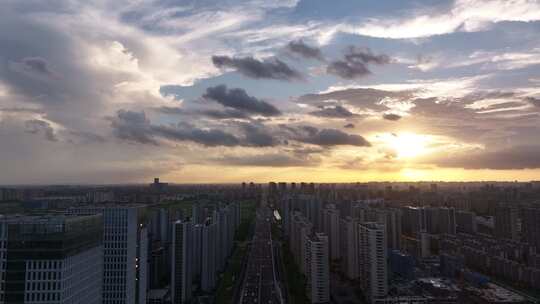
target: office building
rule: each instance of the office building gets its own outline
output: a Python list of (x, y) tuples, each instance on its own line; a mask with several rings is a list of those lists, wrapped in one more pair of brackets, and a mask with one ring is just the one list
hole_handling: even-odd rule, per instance
[(192, 289), (193, 279), (192, 275), (193, 259), (193, 252), (192, 248), (193, 242), (193, 231), (192, 222), (179, 220), (172, 225), (171, 263), (172, 267), (171, 272), (171, 300), (172, 304), (183, 304), (191, 301), (192, 295)]
[(0, 287), (0, 303), (57, 303), (102, 304), (103, 272), (103, 220), (102, 215), (80, 216), (48, 215), (46, 216), (9, 216), (0, 218)]
[(79, 215), (102, 214), (103, 218), (104, 273), (103, 278), (103, 304), (131, 304), (135, 303), (142, 304), (146, 303), (147, 281), (148, 275), (147, 271), (148, 257), (148, 232), (146, 226), (146, 207), (142, 205), (113, 205), (89, 206), (70, 209), (70, 213)]

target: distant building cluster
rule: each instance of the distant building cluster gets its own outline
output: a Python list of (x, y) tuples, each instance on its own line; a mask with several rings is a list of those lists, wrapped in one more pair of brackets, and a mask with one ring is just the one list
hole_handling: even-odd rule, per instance
[[(459, 183), (451, 184), (365, 184), (322, 185), (269, 183), (268, 190), (279, 213), (282, 228), (295, 262), (306, 280), (306, 294), (312, 303), (351, 303), (361, 299), (342, 297), (344, 284), (350, 286), (351, 294), (360, 291), (364, 300), (371, 303), (535, 303), (535, 293), (526, 291), (540, 290), (540, 188), (535, 184), (519, 184), (513, 187), (503, 188), (509, 184), (493, 185)], [(314, 264), (312, 249), (315, 240), (320, 248)]]
[[(157, 304), (252, 303), (277, 304), (303, 302), (329, 304), (361, 303), (392, 304), (445, 303), (538, 303), (540, 286), (540, 183), (372, 183), (336, 184), (286, 183), (219, 185), (178, 185), (163, 183), (156, 178), (153, 183), (143, 185), (14, 187), (0, 188), (0, 303), (54, 303)], [(246, 210), (246, 202), (254, 203)]]

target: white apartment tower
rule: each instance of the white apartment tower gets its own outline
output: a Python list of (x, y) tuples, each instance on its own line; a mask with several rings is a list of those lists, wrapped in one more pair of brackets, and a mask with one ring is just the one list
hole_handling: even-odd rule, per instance
[(359, 272), (361, 287), (370, 303), (374, 303), (376, 299), (384, 298), (388, 293), (387, 260), (387, 246), (385, 230), (385, 225), (375, 222), (359, 223)]
[(193, 265), (192, 250), (193, 237), (192, 224), (190, 221), (184, 221), (178, 220), (173, 224), (172, 233), (172, 243), (171, 247), (172, 257), (171, 263), (172, 267), (171, 274), (171, 298), (172, 304), (182, 304), (190, 301), (192, 297), (192, 269)]

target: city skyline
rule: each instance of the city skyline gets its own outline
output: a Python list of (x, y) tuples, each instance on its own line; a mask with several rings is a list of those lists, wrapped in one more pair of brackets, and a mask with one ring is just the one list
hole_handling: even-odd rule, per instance
[(205, 0), (35, 1), (5, 0), (0, 5), (0, 185), (35, 184), (104, 184), (145, 183), (156, 175), (172, 183), (224, 183), (284, 181), (343, 182), (392, 181), (528, 181), (540, 179), (540, 1), (520, 0), (428, 0), (375, 2), (308, 0)]

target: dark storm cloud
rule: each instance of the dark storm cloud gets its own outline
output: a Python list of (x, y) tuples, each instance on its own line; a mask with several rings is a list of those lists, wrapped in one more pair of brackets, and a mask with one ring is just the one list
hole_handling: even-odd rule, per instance
[(332, 62), (327, 66), (327, 73), (335, 75), (345, 79), (353, 79), (362, 77), (372, 73), (371, 72), (368, 67), (369, 64), (384, 65), (391, 62), (391, 58), (387, 55), (383, 54), (377, 55), (373, 53), (369, 48), (358, 48), (351, 46), (347, 50), (343, 58)]
[(49, 122), (37, 119), (31, 119), (33, 120), (29, 120), (25, 121), (25, 132), (33, 134), (43, 134), (43, 135), (47, 140), (55, 142), (59, 140), (58, 139), (55, 134), (53, 129)]
[(319, 110), (308, 113), (311, 115), (320, 117), (337, 118), (346, 118), (354, 116), (354, 114), (347, 109), (342, 106), (338, 105), (337, 106), (327, 107), (325, 107)]
[(48, 62), (44, 59), (40, 57), (25, 57), (27, 58), (23, 58), (21, 62), (23, 66), (24, 70), (42, 75), (46, 75), (50, 76), (54, 74)]
[(336, 129), (324, 129), (320, 130), (317, 128), (310, 126), (299, 126), (293, 127), (284, 125), (280, 125), (281, 129), (288, 133), (289, 138), (300, 142), (318, 145), (324, 147), (343, 145), (362, 146), (368, 147), (372, 145), (368, 141), (361, 136), (347, 133)]
[(208, 100), (212, 100), (226, 107), (249, 113), (262, 115), (265, 116), (276, 116), (281, 114), (281, 111), (271, 104), (252, 96), (248, 95), (245, 90), (238, 88), (229, 89), (224, 85), (220, 85), (207, 88), (206, 92), (202, 97)]
[(526, 97), (525, 100), (532, 105), (536, 107), (540, 107), (540, 98), (530, 97)]
[(472, 169), (487, 169), (502, 170), (525, 169), (533, 169), (540, 168), (540, 145), (522, 145), (500, 150), (471, 152), (434, 161), (438, 166), (445, 167)]
[(247, 114), (241, 111), (233, 109), (226, 109), (224, 110), (203, 110), (198, 113), (202, 113), (201, 114), (211, 118), (220, 119), (248, 119), (249, 117)]
[(157, 141), (152, 133), (150, 121), (146, 117), (145, 113), (126, 110), (119, 110), (116, 117), (112, 118), (111, 122), (111, 126), (113, 129), (114, 134), (117, 138), (128, 141), (137, 143), (158, 145)]
[(273, 59), (265, 61), (261, 61), (251, 57), (237, 58), (226, 56), (213, 56), (212, 61), (215, 66), (219, 68), (230, 68), (234, 69), (243, 75), (247, 77), (258, 79), (267, 79), (284, 80), (288, 81), (293, 80), (299, 80), (303, 79), (302, 74), (296, 70), (290, 67), (284, 62), (278, 59)]
[(385, 120), (396, 121), (400, 120), (402, 117), (400, 115), (389, 113), (391, 114), (384, 114), (383, 117)]
[(345, 128), (349, 128), (350, 129), (355, 128), (355, 125), (351, 123), (349, 123), (343, 126)]
[(180, 125), (176, 127), (164, 126), (160, 125), (151, 127), (152, 133), (158, 136), (175, 141), (191, 141), (202, 145), (211, 147), (220, 146), (236, 146), (240, 144), (240, 141), (233, 135), (218, 129), (200, 129), (187, 125)]
[(275, 146), (279, 144), (279, 142), (276, 138), (264, 125), (256, 123), (242, 123), (239, 125), (244, 132), (245, 138), (245, 145), (249, 146), (262, 147), (266, 147)]
[(346, 145), (359, 146), (370, 146), (369, 142), (361, 136), (348, 134), (339, 130), (335, 129), (323, 129), (318, 132), (314, 136), (305, 138), (304, 137), (303, 142), (324, 146)]
[(314, 59), (322, 61), (324, 61), (324, 58), (320, 49), (319, 48), (310, 46), (306, 44), (301, 40), (297, 40), (299, 41), (292, 41), (288, 43), (287, 47), (286, 47), (288, 51), (294, 54), (296, 54), (308, 59)]
[(172, 141), (190, 141), (207, 147), (224, 146), (231, 147), (235, 146), (254, 147), (265, 147), (278, 146), (280, 142), (270, 129), (265, 126), (261, 123), (254, 122), (246, 123), (235, 123), (229, 122), (226, 126), (235, 130), (234, 134), (216, 127), (203, 129), (195, 127), (189, 123), (179, 123), (176, 125), (156, 125), (151, 123), (146, 117), (145, 112), (137, 112), (120, 110), (115, 118), (112, 119), (111, 125), (115, 134), (118, 138), (138, 143), (159, 145), (158, 139), (164, 139)]

